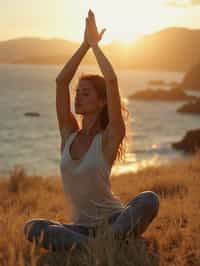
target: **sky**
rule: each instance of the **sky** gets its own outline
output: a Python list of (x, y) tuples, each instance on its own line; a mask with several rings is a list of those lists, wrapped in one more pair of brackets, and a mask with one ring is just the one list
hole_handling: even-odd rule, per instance
[(108, 43), (117, 40), (127, 43), (145, 34), (149, 34), (170, 26), (193, 28), (200, 28), (200, 0), (109, 0), (19, 0), (0, 0), (0, 40), (6, 40), (24, 37), (59, 38), (80, 42), (83, 40), (85, 25), (85, 19), (90, 8), (95, 14), (97, 26), (99, 30), (106, 28), (106, 30), (101, 41), (103, 43)]

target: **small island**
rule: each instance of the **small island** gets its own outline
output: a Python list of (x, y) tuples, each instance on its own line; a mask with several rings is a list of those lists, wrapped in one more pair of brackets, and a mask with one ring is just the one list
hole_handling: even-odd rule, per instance
[(199, 97), (196, 101), (192, 101), (186, 104), (185, 104), (178, 109), (177, 108), (177, 112), (181, 113), (196, 114), (200, 114), (200, 99)]
[(24, 116), (28, 116), (37, 117), (41, 115), (37, 112), (28, 112), (24, 113)]
[(151, 85), (165, 85), (166, 84), (165, 81), (161, 80), (149, 80), (148, 84)]
[(195, 96), (187, 95), (185, 92), (178, 87), (174, 87), (169, 90), (156, 89), (148, 89), (141, 91), (136, 92), (128, 97), (129, 99), (140, 100), (151, 100), (168, 101), (174, 101), (191, 100), (195, 100), (198, 98)]
[(148, 81), (148, 85), (159, 86), (163, 85), (163, 86), (167, 85), (166, 86), (178, 87), (180, 84), (179, 82), (175, 81), (165, 82), (167, 81), (161, 80), (157, 79), (159, 80), (150, 80)]
[(193, 154), (197, 152), (200, 147), (200, 129), (194, 129), (196, 130), (192, 130), (188, 131), (181, 141), (173, 143), (172, 142), (172, 147), (179, 150), (183, 150), (185, 153), (189, 153)]
[(176, 87), (180, 86), (180, 83), (176, 81), (172, 81), (168, 83), (169, 86)]

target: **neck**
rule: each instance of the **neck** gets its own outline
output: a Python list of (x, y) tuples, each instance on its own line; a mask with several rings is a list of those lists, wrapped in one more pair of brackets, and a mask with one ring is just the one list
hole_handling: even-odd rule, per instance
[(88, 114), (84, 115), (82, 122), (82, 128), (81, 130), (84, 135), (92, 135), (101, 130), (101, 128), (99, 118), (99, 113), (94, 113), (96, 114)]

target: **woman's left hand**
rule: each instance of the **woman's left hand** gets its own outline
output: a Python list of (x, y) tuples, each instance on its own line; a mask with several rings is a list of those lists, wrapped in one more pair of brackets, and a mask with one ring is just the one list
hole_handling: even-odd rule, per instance
[(90, 46), (92, 46), (96, 44), (101, 40), (104, 33), (106, 29), (105, 28), (101, 30), (101, 32), (99, 33), (97, 28), (94, 13), (90, 10), (89, 9), (88, 16), (86, 19), (87, 28), (85, 33), (85, 37), (87, 42)]

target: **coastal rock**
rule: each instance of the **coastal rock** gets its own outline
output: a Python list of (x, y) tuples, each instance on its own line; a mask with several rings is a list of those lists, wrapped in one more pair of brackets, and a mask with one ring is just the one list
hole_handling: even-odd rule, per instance
[(183, 89), (192, 90), (200, 91), (200, 63), (197, 64), (186, 73), (183, 79), (181, 86)]
[(182, 90), (178, 87), (176, 87), (169, 90), (165, 90), (159, 89), (155, 90), (151, 89), (147, 89), (142, 91), (139, 91), (129, 96), (129, 99), (144, 100), (153, 100), (170, 101), (189, 100), (194, 100), (198, 98), (196, 96), (188, 95)]
[(165, 81), (161, 80), (151, 80), (147, 83), (150, 85), (165, 85)]
[(187, 153), (195, 153), (199, 148), (200, 150), (200, 129), (196, 129), (194, 130), (188, 131), (181, 141), (180, 142), (172, 143), (172, 146), (173, 148), (182, 150)]
[(41, 115), (37, 112), (28, 112), (24, 113), (24, 116), (39, 116)]
[(185, 104), (178, 109), (177, 112), (184, 113), (199, 114), (200, 114), (200, 98), (195, 101), (190, 102), (186, 104)]
[(176, 81), (172, 81), (167, 84), (168, 85), (173, 87), (177, 87), (180, 86), (180, 83)]

